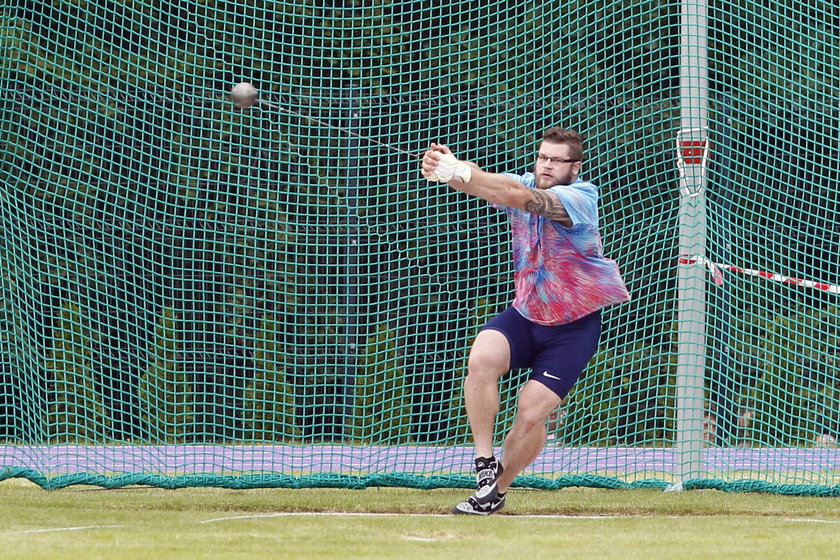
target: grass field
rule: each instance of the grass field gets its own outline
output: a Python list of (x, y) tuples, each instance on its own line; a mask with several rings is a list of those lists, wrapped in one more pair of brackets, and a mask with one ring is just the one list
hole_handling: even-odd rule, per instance
[(14, 479), (0, 483), (0, 559), (250, 559), (401, 558), (409, 559), (470, 558), (659, 560), (664, 559), (827, 559), (840, 557), (840, 502), (831, 498), (803, 498), (756, 494), (730, 494), (714, 491), (668, 493), (652, 490), (616, 490), (570, 489), (554, 491), (512, 490), (504, 515), (481, 518), (447, 515), (450, 507), (465, 496), (465, 490), (420, 490), (388, 488), (360, 490), (320, 489), (276, 489), (234, 490), (207, 488), (172, 490), (143, 487), (108, 490), (78, 486), (48, 492), (26, 481)]

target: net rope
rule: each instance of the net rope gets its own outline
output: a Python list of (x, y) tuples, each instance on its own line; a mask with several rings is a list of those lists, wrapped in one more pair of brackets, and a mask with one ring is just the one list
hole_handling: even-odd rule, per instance
[[(3, 175), (0, 179), (0, 478), (25, 477), (49, 489), (71, 484), (258, 487), (471, 486), (472, 447), (461, 392), (469, 344), (481, 324), (512, 301), (510, 250), (505, 217), (482, 202), (422, 179), (415, 155), (436, 141), (493, 172), (530, 170), (540, 132), (557, 123), (587, 136), (586, 178), (599, 185), (605, 254), (618, 261), (634, 300), (607, 310), (600, 349), (576, 388), (549, 421), (549, 445), (515, 483), (538, 488), (581, 486), (666, 488), (679, 481), (677, 405), (678, 270), (687, 263), (677, 242), (681, 191), (673, 143), (681, 128), (680, 100), (680, 1), (456, 2), (443, 7), (399, 0), (364, 2), (166, 0), (104, 3), (83, 1), (7, 3), (2, 12), (0, 82)], [(708, 260), (726, 265), (720, 286), (710, 273), (705, 286), (704, 386), (703, 467), (685, 487), (836, 496), (840, 483), (835, 438), (840, 437), (837, 294), (736, 272), (746, 269), (838, 286), (840, 8), (829, 2), (725, 0), (708, 8), (709, 156), (705, 194)], [(511, 425), (517, 388), (527, 371), (502, 379), (498, 434)], [(255, 83), (265, 104), (238, 111), (227, 96), (233, 83)]]

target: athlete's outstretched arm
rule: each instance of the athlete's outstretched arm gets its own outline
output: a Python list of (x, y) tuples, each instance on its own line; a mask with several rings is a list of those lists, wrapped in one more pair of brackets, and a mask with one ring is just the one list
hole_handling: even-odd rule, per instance
[[(480, 167), (470, 162), (461, 162), (451, 163), (453, 156), (451, 151), (446, 145), (433, 144), (425, 153), (422, 164), (422, 175), (433, 180), (443, 180), (455, 189), (500, 205), (521, 209), (554, 220), (567, 227), (571, 227), (573, 223), (561, 201), (555, 193), (549, 191), (526, 187), (511, 177), (483, 171)], [(436, 173), (443, 168), (445, 174), (444, 178), (438, 179)], [(458, 164), (470, 167), (468, 171), (458, 167)], [(441, 159), (448, 154), (452, 156), (441, 163)], [(453, 174), (448, 173), (454, 170)]]

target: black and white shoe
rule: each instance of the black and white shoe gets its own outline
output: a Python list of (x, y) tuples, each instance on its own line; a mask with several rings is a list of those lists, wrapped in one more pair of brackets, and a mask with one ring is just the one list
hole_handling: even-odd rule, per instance
[(477, 485), (477, 490), (468, 500), (457, 505), (453, 508), (452, 513), (459, 514), (488, 515), (502, 508), (504, 504), (504, 495), (499, 495), (498, 488), (498, 477), (503, 473), (503, 467), (495, 457), (477, 459), (475, 468)]
[(505, 494), (499, 494), (497, 493), (493, 500), (483, 503), (479, 503), (473, 495), (464, 502), (458, 504), (452, 509), (452, 513), (458, 515), (482, 515), (484, 516), (492, 514), (500, 510), (505, 504)]
[(475, 462), (475, 467), (477, 487), (477, 491), (473, 496), (479, 504), (485, 504), (493, 501), (498, 493), (498, 479), (504, 470), (502, 464), (494, 457), (488, 458), (478, 458)]

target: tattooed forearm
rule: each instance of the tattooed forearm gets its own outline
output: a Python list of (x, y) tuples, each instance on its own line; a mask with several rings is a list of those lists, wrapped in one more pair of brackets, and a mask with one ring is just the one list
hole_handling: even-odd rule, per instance
[(527, 211), (556, 221), (567, 228), (573, 225), (571, 220), (562, 203), (556, 195), (552, 193), (535, 189), (532, 192), (534, 199), (526, 202), (524, 208)]

